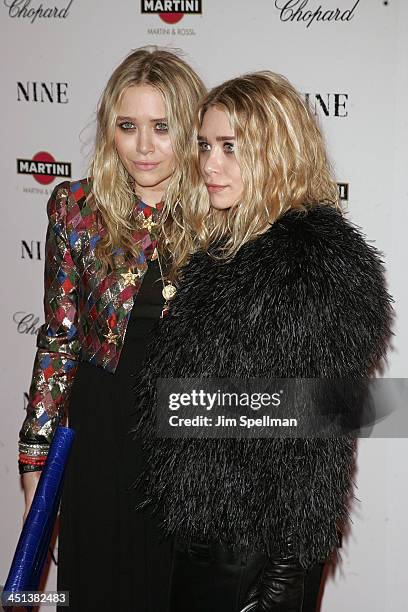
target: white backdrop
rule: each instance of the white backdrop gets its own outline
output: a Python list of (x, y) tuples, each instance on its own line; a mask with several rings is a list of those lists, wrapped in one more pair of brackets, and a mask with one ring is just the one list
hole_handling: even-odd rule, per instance
[[(160, 2), (85, 0), (0, 0), (2, 75), (0, 126), (3, 148), (0, 176), (2, 186), (1, 267), (3, 337), (0, 351), (2, 402), (0, 435), (1, 515), (0, 585), (4, 582), (21, 525), (23, 495), (17, 469), (17, 434), (22, 422), (35, 348), (35, 331), (42, 322), (42, 278), (47, 196), (58, 180), (48, 176), (49, 184), (40, 183), (32, 174), (17, 173), (18, 160), (31, 160), (40, 152), (49, 154), (41, 159), (71, 164), (71, 177), (80, 179), (85, 173), (93, 136), (96, 103), (111, 71), (131, 49), (148, 44), (182, 48), (188, 60), (210, 86), (241, 72), (267, 68), (285, 75), (310, 99), (324, 131), (339, 182), (348, 185), (348, 215), (384, 253), (390, 290), (396, 301), (397, 315), (394, 344), (386, 377), (407, 376), (408, 350), (407, 320), (401, 317), (408, 304), (405, 274), (408, 197), (406, 180), (408, 129), (406, 111), (408, 88), (406, 24), (408, 20), (408, 3), (403, 0), (197, 0), (172, 2), (175, 9), (201, 8), (202, 14), (183, 14), (178, 22), (168, 23), (157, 14), (142, 13), (142, 6), (160, 9)], [(342, 547), (343, 560), (326, 582), (321, 612), (365, 611), (374, 612), (401, 612), (406, 607), (405, 563), (407, 494), (407, 439), (372, 440), (361, 440), (357, 478), (359, 502), (354, 505), (352, 531)], [(47, 589), (55, 588), (56, 568), (51, 561)]]

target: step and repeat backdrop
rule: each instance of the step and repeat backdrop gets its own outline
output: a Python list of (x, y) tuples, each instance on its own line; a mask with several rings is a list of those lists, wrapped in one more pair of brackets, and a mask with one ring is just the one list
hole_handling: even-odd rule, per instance
[[(2, 341), (0, 347), (1, 370), (0, 455), (1, 510), (0, 533), (0, 585), (4, 583), (22, 522), (23, 494), (17, 468), (17, 436), (24, 417), (35, 347), (35, 334), (43, 321), (42, 294), (47, 199), (58, 181), (85, 176), (94, 137), (96, 103), (111, 72), (129, 51), (145, 44), (179, 49), (210, 87), (236, 74), (265, 68), (286, 75), (302, 93), (316, 115), (324, 132), (338, 181), (341, 198), (349, 216), (384, 253), (390, 290), (396, 300), (397, 318), (386, 377), (405, 377), (408, 367), (408, 326), (402, 315), (408, 305), (406, 283), (408, 196), (406, 175), (408, 130), (406, 112), (408, 88), (408, 45), (405, 34), (408, 10), (405, 0), (146, 0), (0, 0), (2, 70), (0, 119), (2, 148), (1, 175), (1, 303)], [(407, 439), (361, 439), (356, 479), (358, 500), (352, 507), (352, 528), (342, 547), (342, 561), (333, 568), (326, 582), (321, 612), (367, 611), (374, 612), (399, 612), (405, 608), (405, 559), (407, 494)], [(55, 588), (58, 541), (49, 560), (47, 589)]]

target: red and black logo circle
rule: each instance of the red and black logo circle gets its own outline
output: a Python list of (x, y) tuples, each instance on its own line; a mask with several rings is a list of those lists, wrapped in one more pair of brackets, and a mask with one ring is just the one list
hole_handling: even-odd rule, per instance
[(184, 14), (185, 13), (159, 13), (160, 18), (165, 22), (169, 24), (174, 24), (178, 22), (183, 18)]

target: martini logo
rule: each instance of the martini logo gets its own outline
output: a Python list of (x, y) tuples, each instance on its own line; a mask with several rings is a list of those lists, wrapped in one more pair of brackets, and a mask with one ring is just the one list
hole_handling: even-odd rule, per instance
[(202, 14), (202, 4), (201, 0), (141, 0), (141, 14), (158, 14), (163, 21), (169, 24), (174, 24), (180, 21), (185, 14)]
[(71, 163), (56, 161), (48, 152), (38, 152), (31, 160), (27, 159), (17, 159), (17, 174), (31, 174), (37, 182), (43, 185), (48, 185), (57, 177), (67, 178), (71, 177)]

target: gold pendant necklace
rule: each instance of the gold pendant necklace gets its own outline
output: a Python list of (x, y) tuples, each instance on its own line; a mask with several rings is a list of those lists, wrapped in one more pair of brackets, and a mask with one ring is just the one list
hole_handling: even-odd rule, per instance
[(172, 282), (168, 281), (168, 284), (163, 286), (162, 294), (165, 300), (168, 301), (174, 298), (176, 294), (177, 291), (175, 286), (170, 283)]
[(170, 280), (167, 280), (167, 285), (162, 270), (161, 261), (157, 247), (156, 246), (155, 253), (157, 254), (157, 258), (158, 262), (163, 286), (162, 295), (166, 302), (170, 301), (176, 296), (177, 290)]

